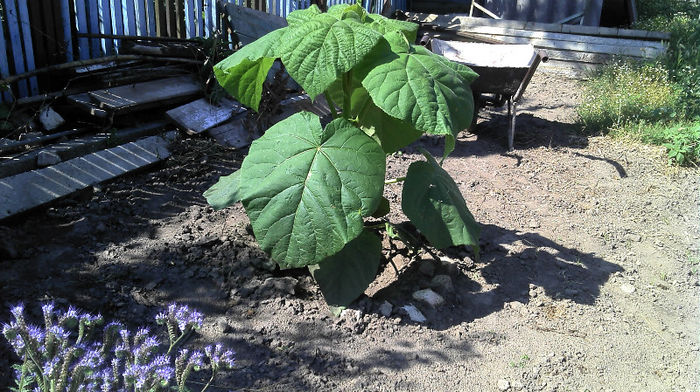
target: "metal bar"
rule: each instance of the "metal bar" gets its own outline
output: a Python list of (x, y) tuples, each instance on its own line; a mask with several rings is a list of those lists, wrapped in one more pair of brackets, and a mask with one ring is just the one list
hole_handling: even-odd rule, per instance
[(557, 24), (564, 24), (568, 22), (572, 21), (583, 16), (584, 14), (584, 12), (578, 12), (578, 13), (571, 15), (556, 22), (554, 23)]
[[(513, 152), (514, 148), (514, 139), (516, 120), (517, 114), (516, 110), (517, 102), (512, 102), (509, 98), (508, 104), (510, 115), (510, 121), (508, 133), (508, 150)], [(512, 113), (511, 110), (511, 105), (512, 107)]]
[[(24, 44), (24, 51), (27, 71), (31, 71), (35, 69), (34, 53), (33, 46), (29, 16), (27, 5), (27, 0), (18, 0), (18, 8), (21, 27)], [(36, 78), (29, 78), (29, 84), (31, 96), (32, 95), (38, 94), (38, 83)]]
[(477, 8), (489, 16), (494, 19), (501, 19), (501, 18), (483, 6), (479, 4), (474, 1), (472, 1), (472, 6)]

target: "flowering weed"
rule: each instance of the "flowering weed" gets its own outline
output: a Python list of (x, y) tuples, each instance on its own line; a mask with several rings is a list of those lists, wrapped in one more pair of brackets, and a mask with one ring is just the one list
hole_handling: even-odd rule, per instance
[(16, 386), (12, 390), (16, 392), (34, 391), (47, 392), (77, 391), (130, 392), (172, 390), (182, 392), (188, 391), (186, 384), (192, 372), (209, 368), (212, 375), (202, 391), (206, 390), (218, 372), (223, 369), (231, 369), (234, 364), (233, 352), (224, 348), (221, 344), (206, 347), (204, 351), (181, 349), (176, 356), (175, 351), (192, 331), (202, 327), (203, 315), (188, 306), (173, 304), (156, 316), (156, 321), (167, 329), (168, 345), (164, 343), (146, 327), (132, 332), (119, 322), (110, 322), (103, 327), (103, 316), (94, 316), (70, 307), (65, 311), (56, 310), (52, 303), (42, 305), (44, 326), (29, 324), (24, 318), (24, 307), (21, 303), (10, 310), (14, 320), (2, 326), (3, 334), (21, 360), (19, 364), (14, 365)]

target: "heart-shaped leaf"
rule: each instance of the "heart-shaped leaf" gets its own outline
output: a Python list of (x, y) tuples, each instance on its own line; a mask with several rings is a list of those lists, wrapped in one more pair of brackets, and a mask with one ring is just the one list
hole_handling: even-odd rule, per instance
[(296, 10), (290, 13), (286, 18), (288, 25), (293, 27), (302, 24), (307, 21), (313, 18), (313, 17), (322, 13), (316, 4), (312, 4), (309, 8), (304, 9)]
[(392, 31), (399, 31), (405, 36), (410, 43), (414, 43), (417, 38), (418, 24), (410, 22), (387, 18), (382, 15), (376, 14), (367, 14), (367, 18), (370, 23), (370, 27), (384, 35)]
[(421, 161), (412, 163), (408, 170), (402, 193), (402, 209), (406, 215), (428, 240), (432, 245), (439, 249), (459, 245), (471, 245), (477, 252), (480, 229), (478, 224), (467, 207), (465, 201), (453, 179), (435, 160), (430, 154), (423, 152), (428, 161)]
[(340, 19), (332, 15), (325, 13), (312, 18), (301, 25), (291, 28), (281, 38), (277, 52), (292, 78), (300, 84), (312, 99), (323, 92), (342, 75), (350, 70), (362, 60), (372, 49), (382, 37), (379, 33), (365, 26), (360, 22), (352, 18)]
[(401, 40), (406, 40), (403, 36), (399, 39), (390, 35), (400, 35), (400, 32), (389, 32), (387, 38), (394, 52), (388, 53), (380, 60), (363, 62), (360, 72), (364, 77), (361, 84), (367, 89), (375, 105), (393, 117), (411, 124), (418, 130), (431, 134), (448, 136), (447, 154), (454, 149), (454, 139), (457, 133), (470, 126), (473, 114), (473, 98), (469, 85), (478, 75), (465, 66), (456, 63), (447, 65), (445, 60), (421, 47), (412, 45), (406, 46), (407, 50), (397, 52), (402, 48)]
[(365, 230), (359, 236), (349, 243), (338, 253), (325, 259), (320, 264), (308, 266), (309, 270), (319, 286), (328, 305), (335, 307), (346, 307), (363, 293), (376, 276), (380, 262), (381, 250), (381, 242), (377, 235)]
[(220, 177), (219, 181), (204, 192), (204, 196), (209, 204), (216, 210), (223, 209), (241, 200), (239, 189), (240, 170), (238, 170), (229, 175)]
[(214, 66), (214, 71), (217, 81), (226, 91), (243, 104), (257, 111), (261, 100), (263, 84), (276, 58), (275, 49), (279, 40), (285, 33), (288, 28), (282, 28), (271, 32), (240, 49)]
[(387, 114), (373, 103), (367, 92), (362, 86), (353, 91), (351, 99), (351, 117), (357, 118), (358, 122), (363, 130), (380, 144), (385, 153), (390, 154), (408, 145), (422, 136), (422, 132), (415, 129), (411, 124), (395, 118)]
[(368, 216), (376, 210), (383, 190), (385, 170), (385, 155), (378, 144), (345, 119), (336, 119), (322, 129), (319, 118), (312, 113), (303, 112), (292, 116), (270, 128), (262, 137), (254, 142), (241, 167), (240, 184), (244, 206), (249, 216), (256, 237), (261, 247), (283, 268), (300, 267), (317, 263), (339, 251), (363, 231), (363, 216)]

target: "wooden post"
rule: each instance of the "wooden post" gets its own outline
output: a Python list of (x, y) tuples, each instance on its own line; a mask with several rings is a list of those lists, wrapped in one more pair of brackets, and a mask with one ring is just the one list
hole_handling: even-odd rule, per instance
[[(19, 28), (19, 21), (16, 6), (14, 1), (5, 2), (6, 20), (9, 32), (9, 36), (10, 46), (14, 62), (15, 73), (24, 73), (26, 69), (25, 68), (21, 40), (21, 34)], [(28, 94), (28, 86), (25, 80), (18, 83), (19, 93), (20, 97), (26, 97)]]
[[(5, 54), (7, 49), (6, 44), (4, 33), (4, 18), (0, 18), (0, 54), (3, 54), (0, 57), (0, 77), (5, 78), (9, 76), (9, 65), (8, 58)], [(2, 98), (2, 101), (9, 102), (11, 99), (11, 93), (7, 91), (4, 88), (0, 90), (0, 98)]]
[(157, 0), (145, 0), (147, 5), (148, 19), (148, 30), (147, 34), (150, 36), (154, 36), (157, 35), (157, 19), (156, 12)]

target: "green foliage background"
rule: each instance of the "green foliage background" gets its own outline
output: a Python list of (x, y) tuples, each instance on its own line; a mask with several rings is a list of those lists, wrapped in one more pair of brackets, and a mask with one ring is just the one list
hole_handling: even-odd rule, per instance
[(646, 63), (616, 62), (605, 67), (585, 84), (583, 102), (579, 109), (580, 119), (586, 133), (602, 133), (667, 146), (670, 164), (695, 165), (700, 161), (700, 136), (697, 131), (700, 126), (700, 36), (700, 2), (689, 0), (638, 0), (639, 21), (632, 27), (638, 29), (671, 32), (671, 37), (666, 54), (655, 61)]

